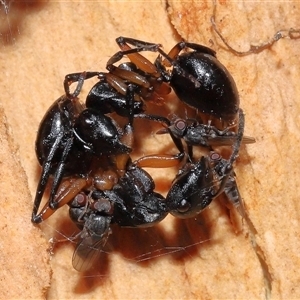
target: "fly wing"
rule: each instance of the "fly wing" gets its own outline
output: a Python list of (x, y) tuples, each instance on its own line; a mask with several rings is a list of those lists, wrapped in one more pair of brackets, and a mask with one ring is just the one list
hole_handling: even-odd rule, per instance
[[(223, 135), (225, 136), (221, 136), (209, 137), (207, 139), (207, 143), (211, 146), (232, 146), (236, 141), (237, 135)], [(251, 144), (256, 142), (254, 138), (253, 137), (243, 136), (242, 140), (242, 144)]]
[(102, 250), (106, 243), (109, 235), (112, 229), (108, 228), (102, 235), (91, 235), (85, 234), (85, 236), (79, 240), (73, 255), (72, 262), (74, 269), (80, 272), (84, 272), (89, 270), (96, 264), (99, 259)]

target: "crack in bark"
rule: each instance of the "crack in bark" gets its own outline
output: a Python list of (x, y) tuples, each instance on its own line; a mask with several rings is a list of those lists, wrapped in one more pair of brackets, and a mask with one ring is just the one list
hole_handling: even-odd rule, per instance
[(257, 230), (247, 214), (246, 214), (245, 218), (249, 231), (251, 243), (253, 249), (257, 257), (260, 264), (263, 275), (264, 282), (265, 286), (265, 299), (267, 300), (271, 298), (272, 288), (272, 281), (273, 281), (269, 266), (268, 266), (265, 255), (262, 249), (257, 242), (256, 239)]

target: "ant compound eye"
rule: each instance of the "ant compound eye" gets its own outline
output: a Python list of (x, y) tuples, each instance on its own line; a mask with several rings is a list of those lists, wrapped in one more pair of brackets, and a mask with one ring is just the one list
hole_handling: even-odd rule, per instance
[(185, 213), (185, 212), (189, 211), (189, 210), (191, 206), (189, 202), (187, 200), (183, 199), (180, 203), (178, 207), (177, 206), (177, 211), (181, 213)]

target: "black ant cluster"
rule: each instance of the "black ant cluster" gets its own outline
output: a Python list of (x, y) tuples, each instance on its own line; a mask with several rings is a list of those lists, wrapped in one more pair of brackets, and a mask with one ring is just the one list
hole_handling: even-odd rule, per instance
[[(190, 218), (195, 216), (208, 206), (214, 198), (224, 192), (243, 217), (244, 215), (243, 203), (237, 187), (233, 165), (237, 158), (241, 143), (253, 143), (255, 139), (243, 136), (244, 128), (244, 113), (239, 107), (238, 91), (232, 76), (218, 60), (214, 51), (202, 45), (182, 42), (175, 45), (168, 54), (163, 51), (160, 44), (149, 43), (129, 38), (120, 37), (116, 40), (121, 50), (111, 57), (107, 63), (107, 72), (85, 72), (70, 74), (65, 77), (64, 85), (65, 93), (49, 109), (41, 122), (36, 141), (36, 153), (43, 170), (37, 188), (32, 215), (32, 223), (39, 223), (51, 216), (59, 208), (68, 204), (70, 218), (79, 227), (78, 241), (73, 257), (73, 267), (79, 271), (86, 271), (93, 266), (111, 231), (111, 224), (115, 223), (123, 227), (147, 227), (152, 226), (164, 219), (168, 213), (179, 218)], [(133, 162), (130, 155), (134, 147), (134, 121), (137, 117), (148, 122), (158, 122), (162, 124), (161, 133), (168, 133), (178, 150), (178, 155), (160, 154), (147, 155)], [(194, 110), (209, 117), (209, 121), (173, 118), (148, 113), (146, 107), (147, 101), (160, 101), (173, 90), (180, 101)], [(178, 173), (165, 197), (155, 191), (155, 182), (143, 168), (154, 164), (159, 167), (168, 167), (180, 165)], [(78, 97), (85, 81), (95, 76), (98, 80), (88, 93), (85, 104), (81, 104)], [(229, 158), (225, 159), (213, 149), (218, 146), (231, 146), (232, 150)], [(194, 157), (193, 148), (200, 146), (209, 149), (209, 153), (199, 158)], [(153, 64), (140, 53), (145, 51), (158, 52), (158, 57)], [(47, 186), (51, 189), (49, 198), (44, 207), (38, 211)], [(111, 113), (115, 113), (126, 120), (125, 126), (120, 126)], [(223, 129), (212, 125), (211, 119), (222, 121)], [(125, 55), (131, 61), (115, 66)], [(74, 92), (70, 93), (70, 85), (76, 82), (77, 86)]]

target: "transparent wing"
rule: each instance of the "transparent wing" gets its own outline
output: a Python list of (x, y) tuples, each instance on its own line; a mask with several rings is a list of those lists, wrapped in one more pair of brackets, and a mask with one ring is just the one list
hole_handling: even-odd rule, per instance
[(246, 216), (245, 208), (243, 200), (240, 194), (234, 174), (232, 174), (228, 179), (225, 185), (224, 190), (225, 193), (230, 202), (231, 202), (238, 211), (243, 218)]
[[(222, 136), (208, 137), (207, 140), (208, 144), (212, 146), (229, 146), (233, 145), (236, 141), (237, 136), (235, 135), (229, 135), (227, 136), (226, 135)], [(242, 144), (251, 144), (256, 142), (254, 138), (252, 137), (244, 136), (242, 140)]]
[(72, 262), (74, 269), (80, 272), (84, 272), (90, 270), (99, 259), (101, 252), (107, 241), (108, 237), (111, 232), (110, 228), (108, 228), (103, 235), (91, 235), (85, 234), (85, 236), (79, 240), (73, 255)]

